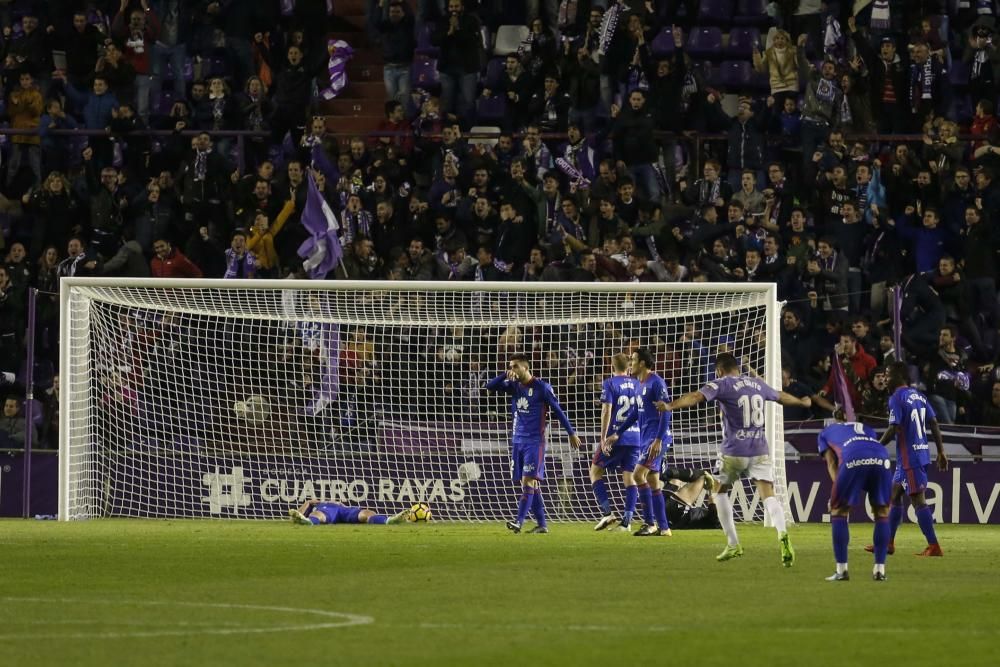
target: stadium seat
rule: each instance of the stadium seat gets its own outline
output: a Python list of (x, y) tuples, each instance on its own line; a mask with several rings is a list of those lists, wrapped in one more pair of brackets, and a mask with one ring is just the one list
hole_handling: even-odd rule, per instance
[(952, 86), (962, 88), (968, 86), (970, 78), (970, 67), (969, 63), (963, 62), (955, 62), (949, 71), (949, 81)]
[(437, 69), (437, 60), (424, 56), (416, 56), (411, 69), (411, 83), (414, 88), (421, 88), (426, 90), (434, 88), (440, 85), (440, 78)]
[(726, 57), (734, 60), (739, 59), (744, 59), (749, 61), (751, 59), (754, 46), (760, 49), (760, 33), (758, 28), (735, 28), (730, 31), (729, 36), (729, 42), (724, 51)]
[(432, 44), (431, 37), (434, 28), (432, 23), (425, 23), (416, 30), (416, 47), (415, 54), (427, 56), (433, 58), (438, 58), (440, 54), (440, 50)]
[(469, 137), (467, 140), (468, 145), (472, 146), (481, 145), (492, 147), (496, 146), (499, 136), (501, 132), (501, 128), (497, 126), (472, 126), (468, 133), (469, 135), (484, 134), (495, 135), (488, 137)]
[(716, 27), (700, 27), (692, 30), (688, 38), (686, 50), (692, 59), (714, 59), (721, 60), (723, 56), (722, 49), (722, 33), (720, 29)]
[(506, 102), (504, 98), (497, 96), (492, 96), (488, 98), (480, 97), (477, 101), (477, 117), (480, 122), (487, 122), (502, 123), (506, 115)]
[(498, 29), (496, 35), (496, 39), (493, 51), (494, 55), (504, 56), (510, 53), (516, 53), (523, 42), (528, 39), (530, 32), (528, 27), (523, 25), (501, 25)]
[(671, 27), (667, 26), (660, 31), (652, 41), (650, 47), (653, 55), (658, 57), (671, 56), (675, 50), (674, 40)]
[(486, 88), (494, 89), (498, 88), (502, 80), (505, 68), (504, 58), (491, 58), (487, 65), (483, 83)]
[(732, 23), (736, 26), (754, 26), (760, 28), (770, 24), (772, 20), (765, 10), (766, 4), (766, 0), (738, 0), (735, 13)]
[(718, 77), (721, 84), (728, 92), (748, 90), (752, 87), (751, 75), (752, 67), (748, 61), (742, 60), (740, 61), (726, 61), (720, 64)]
[(697, 19), (699, 25), (728, 25), (731, 21), (734, 11), (734, 4), (733, 0), (701, 0), (699, 6)]

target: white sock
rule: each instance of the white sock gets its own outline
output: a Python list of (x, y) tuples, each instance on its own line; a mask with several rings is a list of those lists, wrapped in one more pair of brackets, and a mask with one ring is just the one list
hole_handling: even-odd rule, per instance
[(717, 510), (719, 520), (730, 546), (734, 546), (738, 544), (738, 539), (733, 514), (733, 507), (731, 499), (727, 493), (717, 493), (713, 497)]
[(764, 499), (764, 506), (770, 517), (773, 525), (779, 534), (786, 532), (786, 524), (784, 512), (780, 502), (775, 495)]
[(873, 574), (885, 574), (885, 564), (875, 564), (873, 570)]
[(836, 563), (836, 574), (842, 574), (848, 571), (848, 563)]

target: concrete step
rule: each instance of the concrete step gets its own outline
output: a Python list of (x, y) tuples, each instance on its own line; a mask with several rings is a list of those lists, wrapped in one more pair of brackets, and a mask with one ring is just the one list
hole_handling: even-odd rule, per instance
[(352, 60), (348, 65), (348, 80), (351, 82), (376, 82), (383, 83), (384, 67), (380, 64), (360, 64)]
[(374, 101), (384, 101), (385, 95), (385, 89), (384, 82), (380, 81), (374, 81), (352, 80), (349, 75), (348, 80), (348, 85), (341, 95), (342, 98), (357, 99), (366, 99)]
[(320, 110), (323, 114), (339, 116), (372, 116), (380, 118), (384, 115), (384, 100), (377, 100), (353, 98), (337, 98), (332, 100), (323, 102), (320, 106)]
[(341, 136), (341, 143), (348, 142), (351, 136), (360, 135), (362, 136), (376, 128), (383, 118), (382, 116), (327, 116), (326, 121), (326, 126), (329, 131)]

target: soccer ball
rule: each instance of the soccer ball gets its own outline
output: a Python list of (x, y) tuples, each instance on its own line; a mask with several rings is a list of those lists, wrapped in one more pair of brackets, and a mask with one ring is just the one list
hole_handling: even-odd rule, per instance
[(233, 409), (237, 417), (250, 423), (255, 425), (259, 425), (266, 421), (270, 413), (270, 406), (269, 402), (265, 397), (258, 395), (250, 395), (243, 401), (234, 402)]
[(430, 521), (432, 513), (428, 503), (421, 502), (414, 505), (410, 508), (410, 512), (407, 519), (411, 522), (425, 522)]

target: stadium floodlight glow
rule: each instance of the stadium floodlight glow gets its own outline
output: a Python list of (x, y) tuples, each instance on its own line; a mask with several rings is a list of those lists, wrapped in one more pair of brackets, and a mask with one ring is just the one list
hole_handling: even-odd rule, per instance
[[(780, 389), (779, 308), (773, 283), (529, 283), (135, 279), (72, 278), (61, 281), (60, 518), (122, 517), (283, 519), (289, 506), (310, 498), (337, 500), (391, 513), (420, 501), (430, 503), (436, 520), (495, 520), (512, 518), (516, 501), (509, 463), (509, 420), (507, 398), (482, 392), (486, 380), (503, 370), (511, 353), (527, 353), (534, 373), (551, 383), (588, 450), (574, 453), (558, 425), (549, 425), (546, 491), (551, 519), (593, 520), (598, 516), (586, 472), (598, 441), (601, 381), (609, 374), (611, 354), (649, 346), (675, 398), (714, 377), (714, 355), (727, 350), (773, 386)], [(674, 413), (674, 445), (666, 460), (673, 467), (711, 468), (715, 462), (723, 428), (714, 404)], [(768, 403), (765, 425), (776, 467), (776, 491), (787, 509), (781, 408)], [(747, 484), (734, 490), (737, 519), (762, 519), (762, 507)]]

